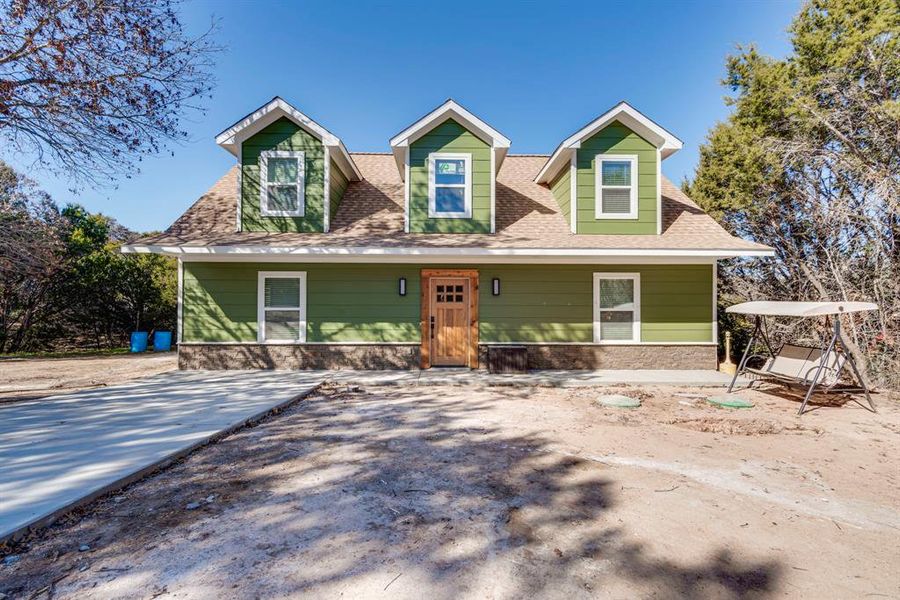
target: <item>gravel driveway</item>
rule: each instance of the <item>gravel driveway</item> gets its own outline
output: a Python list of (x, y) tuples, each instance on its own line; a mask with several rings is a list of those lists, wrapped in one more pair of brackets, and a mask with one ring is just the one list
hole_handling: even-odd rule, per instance
[(597, 406), (598, 389), (479, 388), (462, 386), (349, 388), (328, 385), (280, 414), (195, 453), (177, 465), (105, 499), (16, 548), (12, 564), (0, 567), (0, 590), (17, 599), (52, 584), (53, 598), (496, 598), (691, 597), (714, 598), (799, 597), (896, 597), (900, 592), (900, 558), (896, 543), (900, 519), (900, 409), (882, 399), (878, 416), (850, 406), (822, 409), (797, 419), (795, 402), (761, 392), (741, 392), (757, 404), (749, 411), (715, 409), (692, 397), (709, 392), (671, 388), (624, 388), (618, 391), (643, 398), (643, 407), (630, 411)]

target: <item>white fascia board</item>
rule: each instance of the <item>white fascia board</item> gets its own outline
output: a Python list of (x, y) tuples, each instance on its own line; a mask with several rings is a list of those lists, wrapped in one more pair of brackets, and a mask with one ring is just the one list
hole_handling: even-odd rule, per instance
[(497, 175), (499, 174), (500, 166), (507, 155), (509, 150), (509, 147), (494, 147), (492, 157), (493, 155), (493, 162), (492, 160), (494, 174), (494, 178), (492, 178), (492, 184), (494, 183)]
[(362, 174), (353, 160), (349, 152), (342, 141), (338, 140), (337, 153), (332, 156), (336, 159), (335, 162), (347, 178), (351, 181), (361, 181), (363, 178)]
[(404, 164), (406, 148), (448, 118), (453, 118), (492, 148), (495, 156), (495, 175), (499, 170), (511, 144), (510, 140), (485, 122), (451, 99), (446, 102), (393, 137), (389, 141), (401, 177), (404, 177)]
[(556, 174), (568, 157), (568, 152), (579, 147), (582, 141), (590, 137), (614, 120), (618, 120), (631, 129), (655, 145), (661, 151), (661, 157), (665, 158), (682, 148), (683, 144), (681, 140), (623, 101), (618, 104), (569, 137), (560, 144), (541, 169), (534, 181), (538, 183), (548, 183)]
[(400, 173), (401, 180), (405, 182), (407, 181), (407, 173), (408, 169), (406, 168), (409, 149), (409, 145), (404, 142), (395, 146), (392, 146), (392, 152), (397, 166)]
[(279, 97), (278, 96), (216, 136), (216, 143), (233, 152), (230, 146), (240, 142), (281, 117), (287, 117), (321, 141), (330, 145), (335, 145), (339, 142), (338, 138), (329, 132), (323, 127)]
[(474, 133), (484, 135), (483, 139), (494, 147), (509, 147), (511, 143), (509, 139), (457, 103), (449, 98), (446, 102), (393, 137), (389, 142), (392, 147), (404, 143), (408, 144), (429, 131), (435, 126), (450, 116), (454, 117)]
[(340, 139), (310, 118), (279, 97), (272, 100), (216, 136), (216, 143), (234, 155), (239, 155), (241, 142), (282, 117), (286, 117), (322, 142), (326, 146), (337, 149), (343, 160), (338, 162), (348, 178), (355, 181), (361, 180), (362, 176)]
[(640, 263), (707, 263), (734, 257), (771, 257), (775, 253), (771, 250), (737, 250), (719, 249), (697, 250), (671, 249), (627, 249), (473, 248), (438, 247), (434, 248), (333, 247), (210, 246), (127, 245), (120, 248), (122, 253), (154, 253), (181, 257), (184, 261), (197, 261), (324, 262), (383, 262), (406, 263), (441, 262), (482, 262), (497, 263), (526, 261), (536, 263), (595, 263), (599, 262)]

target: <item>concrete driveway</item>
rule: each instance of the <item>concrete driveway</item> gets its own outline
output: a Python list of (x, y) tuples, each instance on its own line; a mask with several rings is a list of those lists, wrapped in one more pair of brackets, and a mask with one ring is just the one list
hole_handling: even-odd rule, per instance
[(325, 378), (322, 372), (174, 372), (158, 375), (138, 382), (0, 406), (0, 541), (28, 527), (49, 521), (73, 505), (97, 496), (129, 479), (135, 479), (174, 455), (179, 455), (219, 434), (290, 401), (314, 388)]

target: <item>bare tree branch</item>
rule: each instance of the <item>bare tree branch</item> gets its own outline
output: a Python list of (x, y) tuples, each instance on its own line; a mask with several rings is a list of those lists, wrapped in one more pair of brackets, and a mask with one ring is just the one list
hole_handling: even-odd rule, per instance
[(68, 177), (74, 184), (107, 184), (121, 174), (132, 175), (141, 155), (156, 153), (169, 144), (185, 140), (187, 135), (178, 122), (184, 113), (198, 110), (195, 100), (209, 96), (214, 81), (211, 75), (213, 57), (221, 49), (214, 41), (215, 23), (198, 36), (188, 36), (178, 18), (176, 0), (0, 0), (0, 138), (5, 154), (29, 157), (48, 171)]

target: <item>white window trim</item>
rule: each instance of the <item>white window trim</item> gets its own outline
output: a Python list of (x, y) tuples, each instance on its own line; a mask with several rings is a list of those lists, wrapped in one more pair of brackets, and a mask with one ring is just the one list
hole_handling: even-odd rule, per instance
[[(428, 218), (472, 218), (472, 213), (472, 155), (468, 153), (429, 153), (428, 158)], [(435, 204), (436, 190), (435, 163), (437, 159), (458, 160), (463, 160), (465, 165), (465, 184), (442, 184), (441, 187), (464, 187), (464, 197), (465, 209), (461, 212), (437, 212)]]
[(237, 194), (236, 211), (236, 231), (238, 232), (242, 231), (242, 215), (243, 193), (243, 175), (242, 144), (239, 144), (237, 150), (237, 166), (236, 189)]
[[(262, 216), (271, 217), (283, 216), (296, 217), (305, 217), (305, 153), (301, 151), (284, 151), (268, 150), (260, 153), (259, 164), (260, 209)], [(285, 211), (269, 210), (267, 190), (269, 186), (267, 182), (267, 168), (269, 158), (295, 158), (298, 162), (298, 180), (296, 184), (298, 201), (297, 210), (291, 211)]]
[[(257, 304), (258, 344), (301, 344), (306, 342), (307, 316), (306, 272), (286, 271), (259, 271), (258, 276), (258, 293)], [(297, 340), (265, 340), (265, 314), (267, 310), (294, 310), (294, 307), (265, 307), (265, 282), (266, 278), (288, 278), (299, 279), (299, 294), (297, 311), (299, 311), (299, 336)]]
[[(638, 157), (634, 155), (624, 155), (598, 154), (595, 158), (595, 219), (638, 219), (638, 214)], [(630, 186), (602, 186), (602, 161), (629, 161), (631, 165), (631, 172), (632, 178)], [(607, 213), (602, 211), (602, 191), (603, 187), (611, 189), (621, 189), (630, 188), (630, 211), (626, 213)]]
[[(593, 337), (594, 343), (608, 345), (632, 345), (641, 343), (640, 294), (640, 273), (594, 272), (593, 277)], [(600, 309), (600, 303), (599, 284), (601, 280), (608, 280), (610, 279), (631, 279), (634, 283), (633, 336), (631, 340), (605, 340), (601, 339), (600, 320), (601, 312), (615, 310), (613, 309)]]

